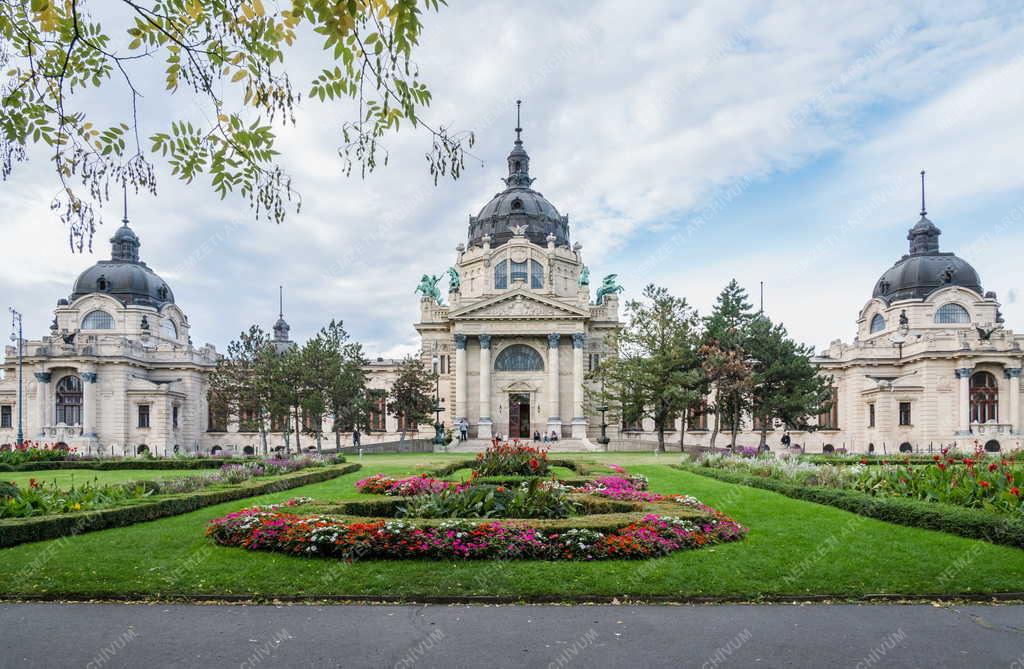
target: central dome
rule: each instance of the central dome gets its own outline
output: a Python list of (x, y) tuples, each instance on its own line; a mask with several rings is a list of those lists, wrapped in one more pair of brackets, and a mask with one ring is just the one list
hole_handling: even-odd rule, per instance
[(508, 156), (508, 177), (504, 178), (506, 189), (493, 197), (480, 211), (478, 215), (470, 217), (468, 246), (482, 246), (484, 236), (490, 236), (490, 245), (495, 247), (505, 243), (514, 236), (513, 228), (525, 227), (524, 234), (533, 243), (546, 247), (548, 236), (553, 234), (556, 246), (569, 246), (568, 217), (559, 214), (556, 208), (540, 193), (531, 188), (533, 180), (529, 175), (529, 157), (520, 138), (521, 128), (517, 126), (515, 146)]
[(83, 272), (76, 280), (70, 300), (75, 300), (86, 295), (99, 293), (111, 295), (126, 305), (141, 305), (162, 308), (165, 304), (174, 303), (174, 296), (167, 284), (143, 262), (139, 260), (139, 248), (141, 244), (138, 237), (128, 226), (127, 219), (111, 239), (112, 251), (110, 260), (100, 261)]

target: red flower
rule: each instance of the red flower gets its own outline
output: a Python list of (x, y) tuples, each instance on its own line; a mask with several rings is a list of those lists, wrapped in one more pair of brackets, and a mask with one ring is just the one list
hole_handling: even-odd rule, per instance
[(1020, 495), (1020, 489), (1015, 486), (1010, 489), (1011, 494), (1019, 497)]
[(979, 485), (986, 488), (991, 486), (990, 485), (989, 482), (982, 480), (983, 481), (979, 481)]
[(537, 469), (539, 466), (538, 460), (535, 458), (531, 458), (529, 462), (529, 465), (531, 469)]
[(991, 463), (988, 467), (988, 471), (993, 472), (991, 471), (995, 471), (998, 467), (999, 466), (995, 463)]

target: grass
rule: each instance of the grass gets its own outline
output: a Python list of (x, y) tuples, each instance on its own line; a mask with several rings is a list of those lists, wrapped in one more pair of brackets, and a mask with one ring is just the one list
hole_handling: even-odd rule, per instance
[(28, 486), (30, 480), (34, 479), (40, 483), (47, 483), (56, 482), (62, 490), (74, 484), (79, 485), (83, 483), (96, 481), (101, 484), (117, 483), (129, 481), (166, 479), (217, 472), (217, 469), (200, 470), (118, 470), (63, 469), (55, 470), (28, 472), (0, 472), (0, 480), (13, 482), (20, 487)]
[(303, 494), (326, 502), (358, 498), (353, 482), (374, 472), (405, 476), (438, 466), (458, 456), (414, 454), (395, 456), (364, 456), (362, 471), (288, 492), (219, 505), (175, 517), (63, 539), (0, 550), (0, 592), (7, 595), (152, 596), (242, 594), (268, 598), (278, 595), (381, 595), (413, 598), (432, 595), (597, 596), (723, 596), (755, 599), (762, 596), (821, 594), (848, 597), (882, 593), (914, 595), (1019, 591), (1024, 583), (1024, 551), (924, 530), (893, 525), (761, 490), (729, 484), (662, 466), (676, 460), (670, 456), (655, 458), (649, 454), (579, 455), (582, 460), (614, 462), (649, 477), (653, 491), (692, 494), (751, 528), (746, 541), (701, 550), (684, 551), (656, 560), (583, 563), (545, 562), (511, 562), (357, 561), (351, 564), (213, 546), (203, 535), (208, 520), (252, 504), (278, 502)]

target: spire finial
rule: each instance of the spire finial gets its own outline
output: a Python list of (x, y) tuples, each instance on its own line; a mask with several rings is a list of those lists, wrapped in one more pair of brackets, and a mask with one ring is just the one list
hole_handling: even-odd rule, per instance
[(521, 136), (521, 132), (522, 132), (520, 116), (521, 104), (521, 100), (516, 100), (517, 107), (517, 125), (515, 129), (516, 135), (516, 144), (522, 144)]
[(127, 183), (123, 181), (123, 217), (122, 221), (125, 226), (129, 225), (128, 224), (127, 207)]
[(283, 318), (283, 286), (279, 286), (279, 318)]
[(925, 204), (925, 170), (920, 171), (921, 179), (921, 210), (920, 214), (923, 218), (927, 214)]

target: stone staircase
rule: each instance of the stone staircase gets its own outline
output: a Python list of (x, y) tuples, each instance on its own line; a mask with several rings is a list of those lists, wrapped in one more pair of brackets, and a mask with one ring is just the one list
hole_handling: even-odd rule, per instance
[[(548, 449), (550, 453), (581, 452), (598, 452), (604, 450), (601, 446), (588, 440), (561, 439), (556, 442), (546, 444), (542, 442), (525, 441), (521, 443)], [(478, 439), (471, 439), (463, 443), (453, 442), (448, 447), (448, 452), (457, 453), (473, 453), (485, 451), (490, 445), (490, 441)]]

